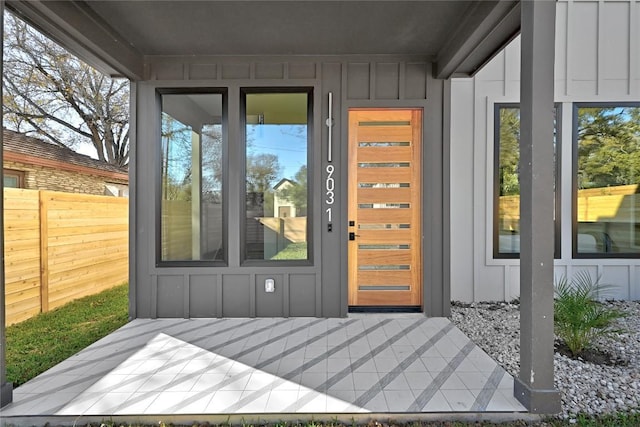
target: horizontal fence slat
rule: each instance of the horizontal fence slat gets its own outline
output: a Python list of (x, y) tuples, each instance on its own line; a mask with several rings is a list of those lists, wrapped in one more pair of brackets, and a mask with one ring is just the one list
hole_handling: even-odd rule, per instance
[(83, 251), (87, 251), (100, 248), (119, 248), (123, 246), (128, 246), (128, 241), (121, 238), (113, 239), (86, 242), (80, 246), (72, 245), (65, 245), (49, 246), (49, 254), (54, 257), (58, 256), (62, 256), (69, 253), (75, 253), (77, 249), (75, 248), (81, 247)]
[(36, 235), (35, 239), (33, 234), (28, 238), (16, 240), (17, 239), (8, 240), (5, 234), (5, 242), (4, 246), (5, 254), (10, 252), (14, 252), (23, 250), (27, 249), (32, 250), (39, 248), (39, 240)]
[(39, 288), (40, 284), (39, 279), (39, 274), (38, 276), (30, 279), (15, 282), (7, 283), (5, 285), (5, 291), (6, 295), (18, 293), (24, 290), (35, 288)]
[(128, 278), (128, 210), (128, 199), (105, 196), (18, 189), (4, 189), (5, 275), (6, 317), (8, 325), (23, 321), (42, 311), (62, 305), (77, 298), (93, 294), (126, 282)]
[(90, 235), (97, 235), (115, 232), (121, 232), (128, 233), (128, 226), (126, 225), (97, 225), (84, 227), (72, 226), (68, 227), (66, 226), (50, 227), (48, 234), (50, 239), (56, 237), (67, 236)]
[(28, 280), (38, 276), (38, 279), (40, 275), (39, 262), (38, 265), (34, 267), (32, 266), (20, 266), (20, 269), (16, 268), (12, 268), (7, 270), (5, 274), (5, 282), (8, 283), (18, 282)]

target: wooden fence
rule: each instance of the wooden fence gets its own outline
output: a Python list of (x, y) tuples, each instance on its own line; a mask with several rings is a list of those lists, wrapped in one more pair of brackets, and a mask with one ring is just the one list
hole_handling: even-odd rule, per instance
[[(632, 223), (638, 222), (637, 216), (640, 211), (640, 193), (638, 193), (638, 184), (626, 185), (578, 190), (577, 210), (578, 222), (595, 222), (608, 221)], [(520, 206), (520, 199), (518, 195), (512, 196), (500, 196), (499, 201), (499, 208), (500, 220), (499, 226), (501, 230), (519, 230)]]
[(25, 320), (41, 312), (45, 312), (73, 300), (123, 283), (128, 280), (128, 199), (112, 197), (45, 191), (14, 189), (6, 188), (4, 192), (4, 233), (6, 320), (8, 325)]

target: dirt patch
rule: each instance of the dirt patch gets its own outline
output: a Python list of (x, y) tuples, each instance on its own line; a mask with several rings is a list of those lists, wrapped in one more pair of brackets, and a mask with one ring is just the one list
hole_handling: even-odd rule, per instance
[(628, 366), (628, 361), (622, 360), (613, 356), (613, 355), (608, 352), (597, 349), (589, 348), (584, 350), (575, 356), (571, 352), (565, 343), (556, 340), (554, 347), (556, 352), (569, 358), (599, 365), (616, 366)]

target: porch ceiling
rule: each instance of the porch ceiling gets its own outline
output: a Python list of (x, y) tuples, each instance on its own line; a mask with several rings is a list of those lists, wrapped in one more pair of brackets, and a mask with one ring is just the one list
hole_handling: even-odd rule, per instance
[(448, 77), (455, 73), (468, 74), (476, 70), (517, 33), (520, 21), (518, 1), (485, 1), (471, 0), (449, 1), (348, 1), (311, 0), (307, 1), (124, 1), (102, 0), (81, 1), (7, 0), (7, 6), (94, 65), (111, 74), (122, 74), (134, 79), (142, 78), (145, 57), (159, 55), (367, 55), (406, 54), (426, 56), (436, 62), (439, 77)]

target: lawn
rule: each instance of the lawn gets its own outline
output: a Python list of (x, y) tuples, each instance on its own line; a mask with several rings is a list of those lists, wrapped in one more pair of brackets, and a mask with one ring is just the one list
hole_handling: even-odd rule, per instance
[(128, 320), (128, 285), (124, 284), (97, 294), (79, 299), (49, 312), (40, 314), (25, 321), (6, 328), (6, 352), (8, 381), (13, 382), (15, 387), (42, 373), (125, 324)]
[[(371, 420), (367, 423), (359, 423), (355, 421), (348, 423), (342, 423), (336, 420), (324, 421), (316, 420), (295, 422), (253, 423), (244, 421), (240, 424), (224, 423), (225, 424), (193, 423), (183, 427), (566, 427), (640, 427), (640, 414), (622, 414), (593, 418), (580, 418), (572, 420), (565, 420), (549, 419), (542, 421), (516, 421), (500, 423), (494, 423), (487, 421), (468, 422), (448, 421), (397, 422), (390, 419)], [(171, 424), (161, 421), (155, 424), (140, 424), (116, 423), (112, 421), (105, 421), (101, 427), (181, 427), (180, 424)]]
[(307, 242), (300, 242), (298, 243), (291, 243), (284, 249), (271, 258), (273, 260), (305, 260), (308, 258), (307, 249)]

